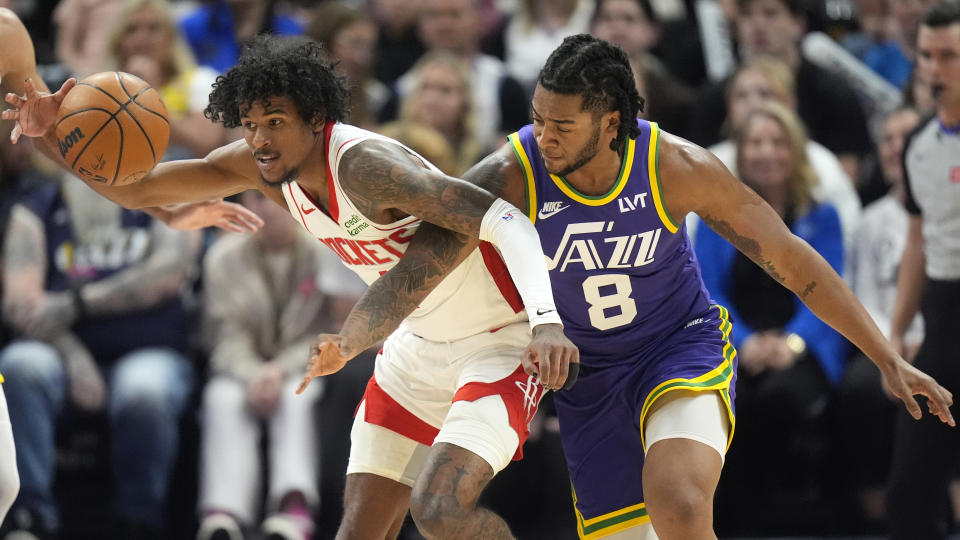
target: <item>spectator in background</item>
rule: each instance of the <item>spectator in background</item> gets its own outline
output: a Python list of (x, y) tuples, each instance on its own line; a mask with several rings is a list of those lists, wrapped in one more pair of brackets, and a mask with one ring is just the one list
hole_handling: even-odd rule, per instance
[(181, 29), (199, 64), (208, 66), (221, 73), (233, 66), (239, 58), (242, 46), (258, 34), (267, 32), (279, 35), (299, 35), (303, 33), (303, 26), (300, 21), (277, 11), (277, 0), (211, 0), (200, 4), (183, 18), (180, 24)]
[(52, 492), (55, 468), (54, 435), (57, 420), (70, 403), (84, 411), (107, 410), (120, 539), (162, 538), (163, 514), (168, 480), (178, 452), (178, 421), (192, 388), (193, 367), (185, 356), (190, 323), (179, 291), (198, 253), (199, 233), (174, 231), (144, 213), (121, 209), (69, 177), (60, 182), (41, 185), (13, 208), (5, 245), (3, 313), (20, 337), (0, 352), (0, 372), (17, 383), (6, 387), (22, 487), (13, 515), (14, 525), (43, 533), (56, 532), (60, 523)]
[(591, 14), (594, 8), (594, 0), (518, 0), (517, 8), (507, 21), (502, 35), (504, 56), (508, 71), (523, 87), (528, 97), (532, 96), (539, 72), (550, 53), (559, 45), (565, 36), (587, 32)]
[(422, 10), (422, 0), (370, 0), (373, 15), (379, 30), (374, 56), (374, 76), (384, 84), (392, 86), (398, 78), (408, 71), (425, 51), (425, 47), (417, 32), (417, 23)]
[(200, 158), (227, 141), (226, 130), (220, 125), (209, 121), (202, 114), (217, 74), (212, 68), (197, 66), (175, 23), (167, 0), (126, 0), (108, 33), (107, 55), (105, 64), (108, 69), (123, 71), (136, 75), (160, 91), (170, 116), (170, 144), (165, 159)]
[(458, 176), (467, 170), (490, 150), (477, 139), (475, 126), (482, 121), (475, 111), (471, 92), (472, 80), (466, 64), (458, 57), (446, 52), (431, 52), (422, 57), (411, 71), (411, 89), (402, 100), (400, 117), (402, 121), (418, 123), (437, 130), (449, 142), (454, 158), (453, 175)]
[[(754, 108), (765, 103), (775, 102), (795, 112), (796, 102), (793, 77), (786, 65), (773, 57), (758, 56), (743, 63), (731, 77), (727, 91), (727, 117), (725, 129), (732, 133), (736, 131)], [(808, 139), (806, 143), (806, 158), (813, 171), (812, 193), (816, 202), (829, 202), (837, 211), (841, 220), (845, 252), (850, 254), (861, 215), (861, 204), (853, 185), (836, 156), (829, 150), (815, 141)], [(737, 150), (735, 139), (730, 138), (712, 146), (708, 149), (721, 160), (734, 175), (738, 177)], [(698, 223), (694, 213), (687, 218), (691, 231), (695, 231)]]
[(401, 120), (381, 125), (377, 132), (383, 135), (398, 141), (416, 152), (438, 167), (444, 174), (453, 175), (456, 165), (456, 159), (453, 149), (443, 135), (435, 129), (417, 122)]
[(890, 0), (891, 15), (896, 24), (896, 35), (898, 43), (906, 56), (912, 61), (916, 62), (916, 48), (918, 33), (922, 18), (927, 11), (939, 2), (939, 0)]
[(663, 63), (649, 52), (659, 39), (659, 27), (654, 13), (648, 0), (598, 0), (591, 21), (590, 34), (619, 46), (626, 52), (630, 61), (638, 91), (644, 99), (643, 118), (657, 122), (663, 129), (685, 137), (689, 122), (688, 118), (696, 97), (694, 90), (675, 78)]
[[(732, 336), (739, 360), (737, 387), (737, 440), (728, 455), (721, 484), (724, 495), (720, 501), (736, 501), (718, 513), (736, 521), (738, 517), (756, 525), (769, 515), (771, 494), (787, 486), (801, 485), (805, 480), (795, 456), (785, 454), (785, 449), (795, 450), (804, 446), (790, 443), (792, 437), (805, 437), (821, 420), (832, 389), (843, 375), (846, 343), (840, 335), (819, 319), (795, 296), (709, 227), (698, 227), (695, 247), (704, 282), (715, 302), (728, 308), (738, 327)], [(742, 181), (755, 190), (781, 217), (793, 233), (807, 241), (839, 274), (843, 267), (843, 250), (840, 223), (836, 210), (829, 203), (817, 204), (811, 189), (816, 180), (806, 156), (804, 131), (795, 115), (780, 104), (766, 102), (750, 111), (736, 132), (738, 170)]]
[(103, 30), (112, 26), (115, 20), (123, 10), (125, 0), (63, 0), (58, 3), (53, 15), (53, 21), (56, 26), (55, 50), (57, 58), (73, 76), (81, 78), (103, 70), (107, 53), (109, 34)]
[[(895, 302), (898, 270), (906, 242), (909, 217), (904, 205), (905, 193), (903, 182), (902, 152), (905, 140), (921, 119), (915, 110), (907, 108), (890, 113), (884, 121), (878, 144), (878, 152), (883, 175), (890, 188), (889, 194), (865, 207), (850, 265), (853, 291), (881, 329), (889, 331)], [(851, 359), (839, 392), (840, 436), (845, 462), (844, 470), (851, 470), (861, 517), (875, 528), (886, 518), (883, 501), (891, 454), (896, 403), (881, 390), (881, 375), (866, 356), (857, 351)], [(912, 361), (923, 339), (922, 319), (918, 314), (911, 323), (905, 338), (906, 360)]]
[[(805, 32), (805, 19), (802, 0), (738, 0), (739, 9), (736, 24), (741, 56), (744, 60), (760, 55), (771, 55), (786, 63), (796, 80), (797, 111), (811, 138), (821, 143), (837, 155), (849, 177), (856, 181), (859, 177), (860, 160), (871, 151), (871, 141), (867, 128), (865, 113), (855, 93), (842, 78), (804, 59), (800, 47), (800, 42)], [(695, 141), (705, 146), (711, 145), (719, 140), (722, 124), (727, 113), (723, 98), (725, 82), (720, 85), (712, 85), (705, 90), (692, 117), (691, 135)]]
[[(475, 115), (484, 121), (473, 123), (473, 137), (483, 149), (491, 148), (509, 133), (518, 129), (529, 121), (529, 100), (519, 83), (509, 75), (505, 64), (497, 58), (480, 53), (481, 27), (477, 24), (479, 0), (422, 0), (423, 7), (419, 21), (419, 34), (428, 51), (444, 51), (459, 57), (469, 68), (471, 82), (470, 86)], [(412, 69), (397, 81), (396, 88), (401, 100), (415, 86)], [(382, 121), (396, 119), (398, 108), (396, 100), (393, 105), (386, 108)]]
[(373, 61), (378, 34), (377, 26), (360, 10), (335, 2), (324, 2), (312, 11), (311, 19), (306, 31), (307, 36), (324, 45), (331, 55), (339, 61), (337, 68), (346, 75), (350, 89), (350, 123), (365, 129), (374, 129), (381, 110), (390, 97), (391, 92), (390, 88), (372, 76)]
[[(912, 68), (911, 62), (897, 38), (899, 22), (891, 14), (891, 0), (854, 0), (860, 31), (844, 38), (841, 43), (850, 52), (883, 78), (901, 90), (906, 87)], [(913, 0), (906, 0), (902, 3), (908, 3)]]
[[(255, 191), (241, 193), (241, 202), (264, 219), (264, 227), (253, 236), (227, 235), (212, 246), (204, 262), (205, 312), (209, 325), (210, 377), (203, 394), (199, 507), (203, 517), (197, 539), (241, 538), (242, 530), (256, 523), (266, 513), (261, 530), (269, 538), (289, 540), (310, 538), (314, 528), (311, 516), (318, 506), (318, 468), (317, 421), (313, 413), (324, 384), (311, 385), (302, 397), (295, 393), (312, 340), (318, 332), (330, 331), (344, 318), (356, 296), (341, 296), (343, 267), (335, 260), (323, 259), (318, 242), (299, 228), (285, 210)], [(258, 501), (261, 493), (259, 448), (263, 423), (268, 433), (268, 486), (264, 512)]]

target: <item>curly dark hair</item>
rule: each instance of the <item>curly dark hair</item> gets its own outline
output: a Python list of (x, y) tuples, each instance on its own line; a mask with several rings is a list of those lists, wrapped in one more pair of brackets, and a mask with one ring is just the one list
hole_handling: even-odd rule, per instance
[(538, 77), (538, 82), (545, 90), (566, 95), (581, 95), (583, 99), (582, 108), (597, 115), (616, 110), (620, 112), (620, 124), (617, 137), (610, 142), (611, 149), (620, 152), (629, 138), (636, 138), (640, 132), (636, 122), (637, 114), (643, 110), (644, 100), (638, 93), (630, 64), (625, 52), (615, 45), (587, 34), (579, 34), (565, 38), (559, 47), (554, 50), (548, 58)]
[(334, 71), (335, 63), (331, 61), (322, 46), (307, 38), (278, 37), (264, 34), (256, 37), (245, 47), (237, 64), (224, 74), (217, 77), (209, 98), (209, 104), (203, 112), (206, 117), (229, 128), (240, 126), (240, 119), (248, 111), (251, 104), (257, 101), (264, 103), (270, 98), (280, 96), (289, 98), (294, 102), (301, 117), (308, 123), (318, 116), (332, 123), (344, 119), (348, 112), (349, 95), (345, 79)]

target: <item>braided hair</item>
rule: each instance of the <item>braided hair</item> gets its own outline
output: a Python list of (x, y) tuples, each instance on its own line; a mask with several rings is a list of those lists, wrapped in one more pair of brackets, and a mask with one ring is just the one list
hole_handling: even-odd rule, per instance
[(334, 65), (321, 45), (307, 38), (258, 35), (246, 46), (237, 64), (216, 80), (209, 98), (209, 104), (203, 112), (206, 117), (229, 128), (238, 127), (251, 104), (258, 102), (264, 103), (272, 97), (281, 96), (289, 98), (295, 105), (302, 119), (309, 124), (318, 117), (330, 122), (342, 121), (348, 113), (349, 95), (345, 79), (334, 70)]
[(620, 121), (617, 136), (609, 145), (612, 150), (621, 152), (628, 138), (636, 138), (640, 132), (636, 120), (638, 113), (643, 111), (644, 100), (638, 93), (630, 64), (625, 52), (615, 45), (587, 34), (579, 34), (565, 38), (560, 46), (551, 53), (538, 77), (538, 84), (549, 91), (565, 95), (579, 95), (583, 97), (582, 110), (589, 111), (596, 117), (607, 112), (620, 111)]

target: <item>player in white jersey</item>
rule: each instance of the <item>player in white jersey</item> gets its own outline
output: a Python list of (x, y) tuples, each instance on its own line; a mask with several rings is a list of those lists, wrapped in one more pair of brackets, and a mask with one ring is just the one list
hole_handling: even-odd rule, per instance
[[(290, 210), (300, 222), (370, 283), (370, 290), (347, 318), (357, 335), (318, 336), (304, 386), (315, 376), (336, 372), (369, 342), (385, 338), (393, 328), (401, 327), (387, 339), (354, 424), (343, 519), (337, 538), (396, 538), (408, 507), (423, 534), (430, 538), (511, 538), (510, 530), (500, 517), (476, 505), (489, 479), (519, 453), (528, 423), (545, 389), (561, 388), (579, 354), (565, 336), (554, 304), (545, 261), (535, 229), (519, 210), (475, 185), (445, 176), (400, 143), (339, 123), (346, 115), (347, 90), (320, 47), (311, 41), (262, 36), (247, 46), (237, 65), (216, 81), (205, 115), (230, 127), (242, 127), (244, 140), (221, 147), (202, 159), (160, 163), (143, 181), (127, 186), (108, 186), (84, 179), (94, 189), (128, 209), (204, 200), (255, 188)], [(15, 108), (2, 116), (20, 121), (25, 135), (53, 139), (54, 114), (31, 105), (43, 97), (35, 93), (7, 99)], [(401, 297), (406, 304), (410, 290), (430, 291), (436, 285), (437, 292), (416, 298), (420, 308), (401, 325), (406, 314), (393, 308)], [(533, 361), (530, 375), (520, 366), (523, 355)], [(483, 240), (478, 249), (463, 249)]]

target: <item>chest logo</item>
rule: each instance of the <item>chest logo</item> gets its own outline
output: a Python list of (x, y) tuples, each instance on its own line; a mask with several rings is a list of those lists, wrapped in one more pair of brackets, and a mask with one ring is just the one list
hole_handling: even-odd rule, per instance
[(304, 204), (306, 203), (301, 203), (300, 206), (301, 209), (304, 214), (304, 215), (308, 215), (316, 210), (316, 208), (309, 208)]
[(549, 202), (545, 202), (538, 214), (538, 218), (543, 219), (547, 219), (570, 207), (569, 203), (565, 207), (561, 201), (551, 201)]

